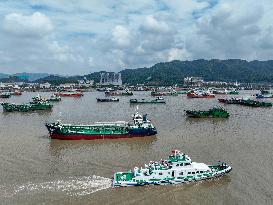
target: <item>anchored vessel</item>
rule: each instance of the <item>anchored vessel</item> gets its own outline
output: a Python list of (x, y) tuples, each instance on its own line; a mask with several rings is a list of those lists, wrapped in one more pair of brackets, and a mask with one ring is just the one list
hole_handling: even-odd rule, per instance
[(4, 92), (0, 93), (0, 98), (8, 98), (12, 95), (8, 92)]
[(119, 99), (117, 98), (111, 97), (113, 98), (97, 98), (97, 102), (119, 102)]
[(107, 96), (132, 96), (133, 94), (134, 93), (130, 91), (120, 92), (110, 91), (106, 91), (105, 94)]
[(176, 96), (179, 94), (175, 91), (161, 92), (156, 91), (152, 91), (151, 94), (151, 96)]
[(237, 104), (246, 106), (257, 107), (271, 107), (272, 105), (273, 104), (269, 102), (257, 101), (249, 99), (241, 99), (235, 98), (231, 98), (229, 99), (218, 99), (219, 102), (227, 104)]
[(70, 91), (68, 92), (63, 92), (55, 93), (56, 96), (65, 97), (82, 97), (83, 95), (83, 93), (82, 92)]
[(196, 181), (214, 178), (222, 176), (230, 172), (233, 169), (225, 163), (218, 162), (217, 164), (213, 165), (207, 165), (203, 163), (192, 162), (189, 156), (184, 154), (177, 150), (173, 150), (171, 155), (169, 156), (168, 160), (162, 160), (159, 162), (155, 162), (151, 161), (147, 166), (146, 163), (144, 168), (135, 167), (133, 171), (123, 172), (118, 172), (114, 174), (113, 183), (113, 187), (139, 186), (144, 185), (155, 185), (174, 184), (178, 184), (187, 182)]
[(257, 94), (255, 95), (257, 99), (268, 98), (273, 98), (273, 94)]
[(59, 122), (53, 123), (47, 123), (46, 126), (49, 132), (50, 137), (54, 139), (73, 140), (83, 140), (104, 139), (108, 138), (113, 139), (120, 138), (141, 137), (158, 134), (156, 128), (152, 125), (151, 121), (147, 119), (147, 115), (141, 115), (136, 112), (133, 116), (133, 123), (131, 124), (127, 122), (123, 121), (109, 122), (98, 122), (93, 124), (87, 125), (79, 125), (63, 124)]
[(192, 98), (215, 98), (215, 95), (208, 92), (198, 91), (193, 91), (195, 92), (191, 92), (187, 93), (187, 97)]
[(53, 105), (47, 102), (29, 102), (31, 103), (17, 104), (5, 103), (1, 103), (1, 104), (3, 107), (4, 111), (11, 112), (17, 111), (20, 112), (24, 112), (38, 110), (47, 110), (52, 108), (53, 106)]
[(143, 103), (166, 103), (165, 99), (162, 97), (158, 97), (156, 98), (151, 100), (145, 99), (130, 99), (130, 103), (134, 103), (138, 104)]
[(61, 101), (61, 97), (60, 96), (56, 96), (54, 93), (49, 99), (41, 97), (39, 94), (37, 96), (32, 98), (33, 102), (57, 102)]
[(229, 117), (229, 113), (224, 109), (220, 107), (215, 107), (206, 111), (202, 110), (187, 110), (185, 111), (187, 116), (191, 117), (200, 118), (227, 118)]

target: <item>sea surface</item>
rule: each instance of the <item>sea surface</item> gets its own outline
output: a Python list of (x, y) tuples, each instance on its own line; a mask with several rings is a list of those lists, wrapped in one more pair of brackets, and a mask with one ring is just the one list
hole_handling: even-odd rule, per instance
[[(184, 114), (185, 109), (208, 109), (214, 106), (220, 106), (216, 99), (189, 99), (184, 95), (166, 97), (167, 104), (147, 104), (138, 106), (140, 113), (146, 113), (158, 130), (158, 135), (142, 138), (121, 139), (111, 140), (73, 141), (50, 140), (44, 123), (59, 120), (68, 123), (84, 124), (99, 121), (131, 120), (131, 116), (138, 107), (129, 104), (130, 97), (120, 97), (120, 103), (96, 103), (96, 97), (103, 97), (105, 93), (95, 92), (88, 92), (81, 98), (64, 98), (60, 103), (55, 103), (52, 111), (44, 111), (25, 113), (7, 113), (0, 110), (0, 204), (24, 205), (41, 204), (64, 205), (81, 204), (190, 204), (196, 205), (201, 204), (207, 205), (216, 204), (245, 204), (249, 205), (266, 204), (273, 205), (273, 108), (254, 108), (237, 105), (221, 105), (231, 113), (230, 119), (188, 119)], [(137, 166), (142, 166), (152, 160), (166, 159), (172, 149), (178, 149), (189, 155), (193, 161), (212, 164), (221, 160), (231, 165), (233, 169), (231, 173), (221, 178), (194, 183), (178, 185), (115, 188), (111, 188), (111, 179), (114, 172), (130, 170)], [(38, 93), (25, 93), (21, 96), (13, 96), (9, 99), (0, 99), (4, 101), (19, 103), (28, 101)], [(134, 98), (150, 98), (149, 92), (135, 92)], [(256, 92), (242, 91), (241, 96), (247, 96)], [(52, 93), (39, 93), (47, 98)]]

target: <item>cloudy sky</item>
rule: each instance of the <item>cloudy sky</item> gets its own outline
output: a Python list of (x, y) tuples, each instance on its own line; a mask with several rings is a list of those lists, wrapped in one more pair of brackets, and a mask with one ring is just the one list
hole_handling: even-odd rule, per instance
[(44, 72), (60, 74), (84, 74), (100, 70), (119, 71), (125, 68), (134, 68), (152, 65), (161, 61), (204, 59), (220, 58), (218, 59), (239, 58), (250, 60), (257, 59), (262, 60), (273, 59), (273, 0), (140, 0), (25, 0), (0, 0), (0, 72), (4, 73), (27, 72)]

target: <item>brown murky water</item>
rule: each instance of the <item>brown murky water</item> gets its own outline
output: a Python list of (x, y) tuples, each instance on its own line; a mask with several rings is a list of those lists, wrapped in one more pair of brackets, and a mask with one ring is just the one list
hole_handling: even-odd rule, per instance
[[(61, 118), (63, 122), (86, 123), (97, 121), (129, 120), (136, 107), (129, 104), (129, 97), (121, 97), (120, 103), (96, 103), (96, 97), (103, 96), (103, 93), (94, 92), (88, 93), (82, 98), (63, 98), (62, 102), (55, 104), (52, 112), (13, 113), (0, 113), (0, 204), (18, 204), (22, 205), (41, 204), (183, 204), (273, 204), (273, 135), (273, 108), (251, 108), (234, 105), (228, 105), (224, 107), (232, 114), (228, 120), (198, 119), (187, 119), (184, 115), (184, 109), (206, 109), (218, 104), (217, 99), (188, 99), (184, 96), (167, 97), (167, 105), (140, 105), (139, 110), (147, 114), (158, 129), (158, 136), (130, 139), (83, 141), (62, 141), (49, 139), (43, 123)], [(190, 155), (193, 161), (202, 162), (210, 164), (222, 160), (230, 163), (233, 168), (232, 172), (227, 176), (214, 180), (182, 185), (157, 186), (118, 188), (111, 188), (111, 178), (114, 172), (131, 169), (135, 166), (140, 166), (152, 160), (165, 159), (173, 148), (179, 149)], [(2, 101), (19, 102), (27, 101), (38, 93), (24, 93), (23, 96), (10, 98)], [(149, 96), (149, 93), (138, 92), (135, 97)], [(51, 93), (41, 93), (48, 97)]]

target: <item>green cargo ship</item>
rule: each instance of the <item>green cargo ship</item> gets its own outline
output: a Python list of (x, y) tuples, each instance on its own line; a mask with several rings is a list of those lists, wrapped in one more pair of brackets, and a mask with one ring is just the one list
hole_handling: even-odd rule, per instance
[(11, 112), (16, 112), (14, 111), (21, 112), (25, 112), (37, 110), (47, 110), (52, 109), (53, 105), (49, 103), (45, 102), (33, 102), (21, 104), (15, 104), (4, 102), (6, 103), (1, 103), (2, 107), (3, 107), (4, 111)]
[(187, 116), (189, 117), (202, 118), (227, 118), (229, 117), (229, 113), (224, 109), (220, 107), (217, 107), (210, 109), (206, 111), (202, 110), (187, 110), (185, 111)]
[(87, 125), (80, 125), (64, 124), (60, 122), (51, 123), (47, 123), (46, 126), (49, 132), (49, 136), (53, 139), (72, 140), (83, 140), (106, 139), (128, 138), (135, 137), (141, 137), (153, 135), (158, 134), (156, 129), (151, 122), (147, 119), (147, 115), (141, 115), (136, 112), (133, 116), (133, 124), (124, 121), (108, 122), (99, 122)]

